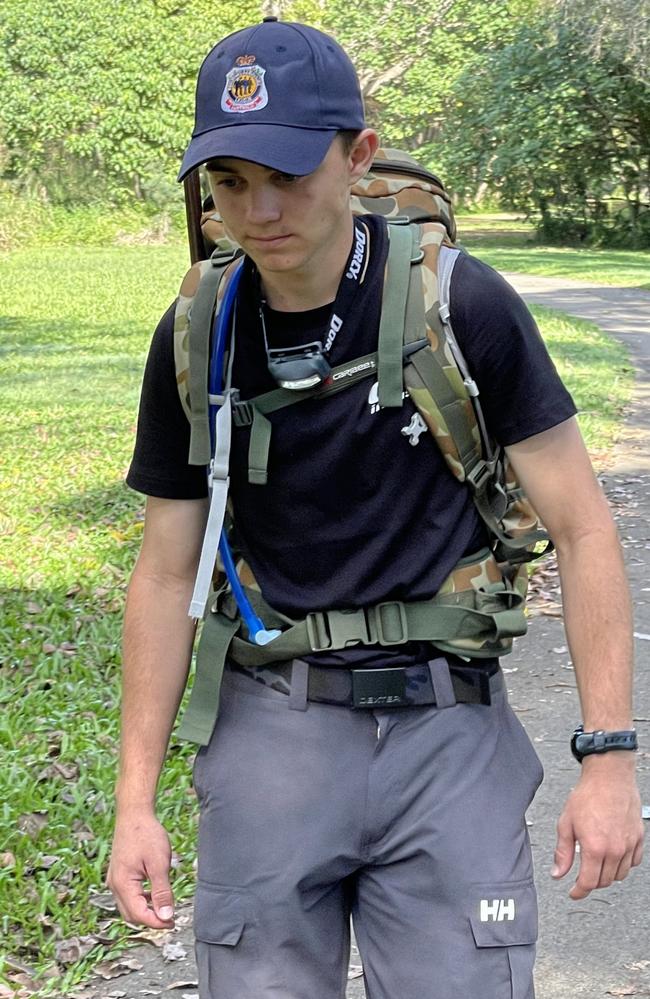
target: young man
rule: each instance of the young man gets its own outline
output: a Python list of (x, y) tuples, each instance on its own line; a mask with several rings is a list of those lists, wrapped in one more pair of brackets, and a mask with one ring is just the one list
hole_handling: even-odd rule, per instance
[[(201, 999), (339, 999), (344, 996), (352, 914), (371, 999), (531, 999), (537, 905), (524, 814), (543, 776), (535, 752), (508, 705), (497, 661), (444, 654), (427, 640), (390, 645), (366, 644), (259, 667), (228, 659), (213, 736), (196, 758), (195, 782), (201, 810), (195, 925)], [(267, 20), (224, 39), (207, 57), (199, 74), (195, 128), (180, 175), (206, 162), (217, 211), (247, 257), (235, 304), (233, 380), (244, 400), (274, 388), (268, 350), (322, 342), (332, 367), (376, 350), (388, 239), (386, 222), (376, 215), (353, 220), (349, 190), (369, 169), (379, 140), (365, 125), (357, 74), (336, 42), (311, 28)], [(372, 405), (366, 380), (341, 393), (275, 412), (266, 485), (248, 481), (249, 427), (235, 427), (229, 473), (238, 542), (269, 606), (295, 621), (315, 610), (350, 609), (431, 599), (458, 561), (485, 545), (485, 533), (466, 488), (451, 475), (429, 433), (414, 442), (402, 430), (416, 411), (407, 397), (401, 409)], [(567, 625), (586, 731), (631, 729), (631, 614), (616, 531), (581, 440), (571, 402), (521, 301), (492, 270), (465, 255), (453, 271), (450, 302), (453, 326), (479, 387), (489, 428), (506, 452), (558, 549)], [(187, 613), (207, 517), (205, 469), (187, 464), (189, 429), (175, 384), (172, 339), (173, 310), (167, 311), (156, 331), (145, 375), (136, 448), (128, 482), (148, 496), (144, 540), (129, 591), (125, 621), (122, 759), (117, 792), (117, 822), (108, 882), (126, 919), (157, 928), (173, 926), (169, 839), (154, 815), (156, 785), (188, 670), (194, 627)], [(554, 877), (566, 876), (581, 845), (574, 900), (624, 878), (642, 856), (642, 826), (631, 751), (588, 754), (559, 822)], [(428, 692), (411, 706), (365, 707), (348, 692), (379, 668), (410, 689)]]

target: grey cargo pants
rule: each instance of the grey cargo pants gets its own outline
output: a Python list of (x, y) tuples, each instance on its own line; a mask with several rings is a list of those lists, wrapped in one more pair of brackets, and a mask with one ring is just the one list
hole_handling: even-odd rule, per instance
[(492, 704), (364, 710), (314, 703), (291, 710), (289, 697), (243, 675), (225, 671), (219, 718), (210, 744), (199, 751), (195, 765), (195, 785), (200, 804), (198, 887), (195, 902), (195, 931), (200, 999), (344, 999), (349, 955), (349, 928), (351, 915), (363, 964), (368, 999), (534, 999), (532, 972), (538, 921), (531, 855), (524, 813), (542, 779), (542, 768), (528, 737), (508, 705), (501, 673), (492, 679)]

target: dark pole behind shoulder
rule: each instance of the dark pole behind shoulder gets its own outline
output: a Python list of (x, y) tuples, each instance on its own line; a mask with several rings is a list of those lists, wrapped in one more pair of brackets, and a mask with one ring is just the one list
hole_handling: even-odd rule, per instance
[(184, 191), (189, 244), (191, 260), (192, 265), (206, 257), (205, 247), (201, 227), (202, 200), (199, 174), (198, 170), (193, 170), (184, 180)]

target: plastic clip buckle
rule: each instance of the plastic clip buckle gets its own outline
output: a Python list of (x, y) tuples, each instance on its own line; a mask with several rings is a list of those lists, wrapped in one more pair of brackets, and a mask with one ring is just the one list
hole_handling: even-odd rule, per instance
[(306, 625), (308, 637), (312, 651), (316, 652), (331, 649), (338, 649), (359, 644), (374, 644), (377, 640), (376, 635), (368, 620), (364, 609), (356, 610), (337, 610), (309, 613), (306, 618)]

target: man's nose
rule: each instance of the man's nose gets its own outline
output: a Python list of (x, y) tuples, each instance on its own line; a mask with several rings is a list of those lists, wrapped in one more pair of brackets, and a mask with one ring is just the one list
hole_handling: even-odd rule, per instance
[(280, 198), (279, 193), (270, 185), (264, 184), (249, 190), (248, 217), (249, 222), (259, 225), (277, 220), (281, 213)]

